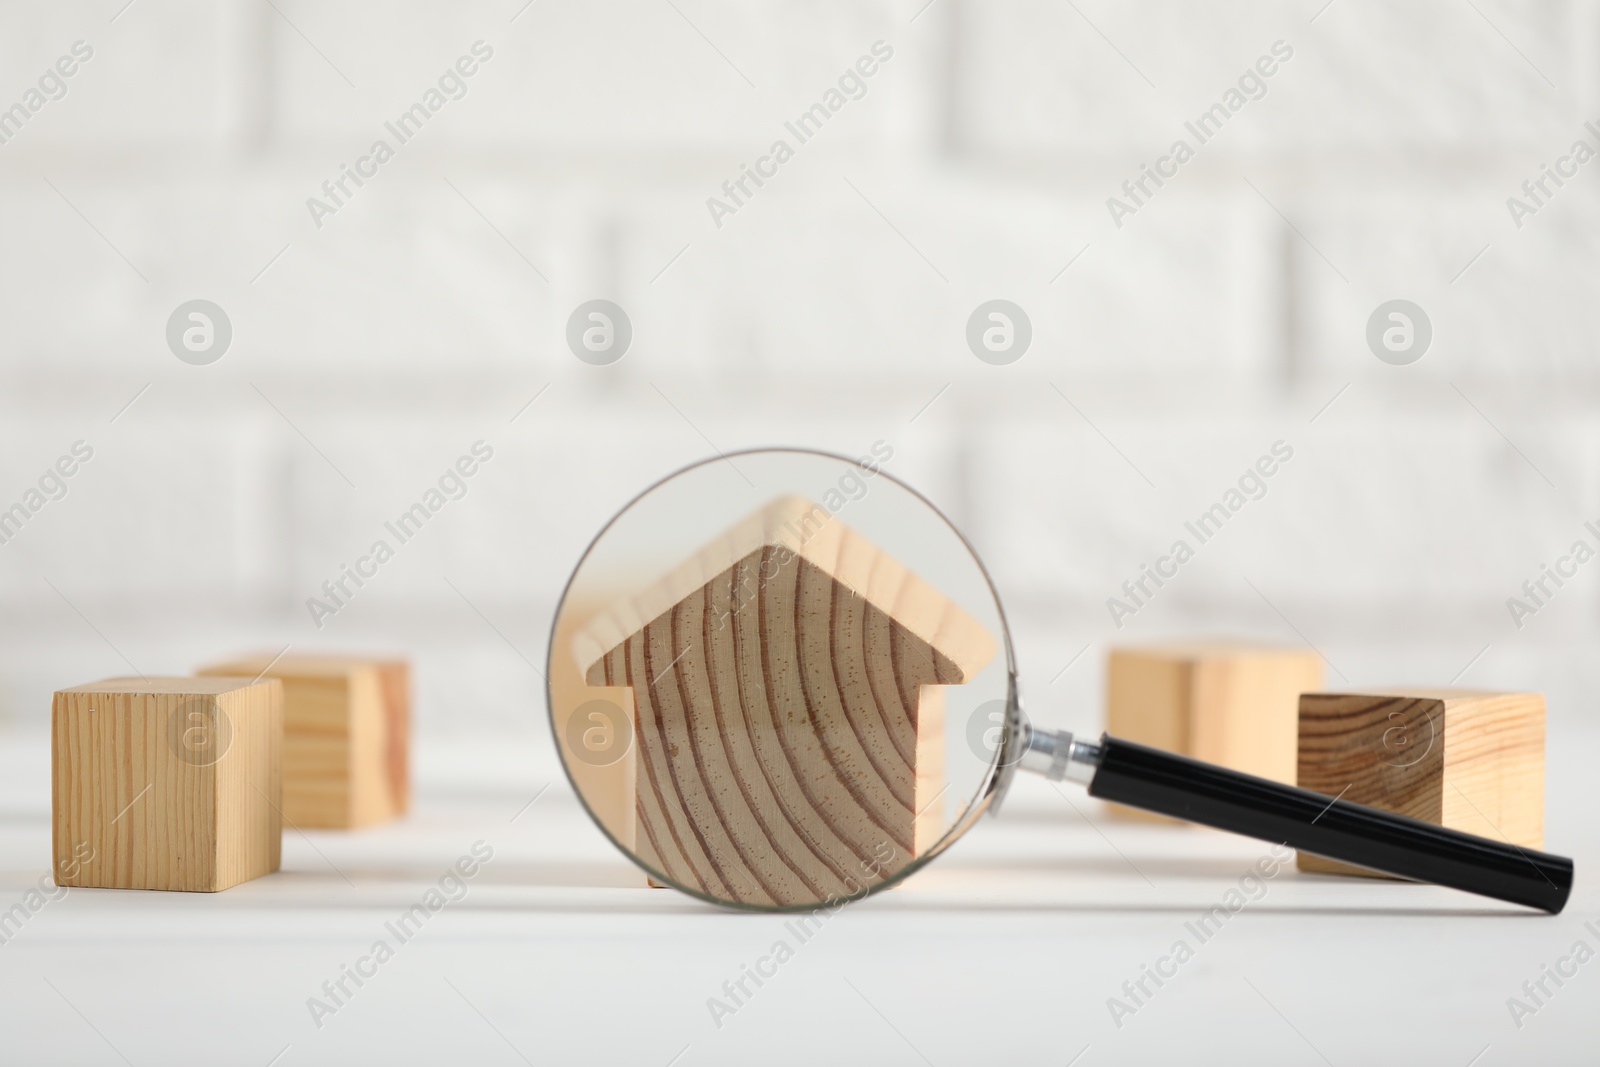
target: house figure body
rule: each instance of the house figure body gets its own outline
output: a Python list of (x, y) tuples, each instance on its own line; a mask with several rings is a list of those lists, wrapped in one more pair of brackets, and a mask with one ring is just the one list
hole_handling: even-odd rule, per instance
[(995, 640), (976, 620), (910, 570), (809, 499), (789, 495), (775, 499), (733, 527), (654, 585), (612, 606), (576, 636), (573, 647), (587, 684), (632, 690), (637, 830), (635, 852), (644, 863), (682, 885), (721, 899), (754, 904), (805, 904), (851, 895), (890, 876), (933, 845), (944, 832), (943, 686), (967, 683), (995, 656)]

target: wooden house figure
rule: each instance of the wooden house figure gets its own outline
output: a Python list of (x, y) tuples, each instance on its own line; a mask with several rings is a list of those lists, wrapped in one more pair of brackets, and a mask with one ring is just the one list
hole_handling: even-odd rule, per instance
[(718, 898), (753, 904), (806, 904), (853, 894), (893, 874), (942, 836), (945, 782), (942, 689), (971, 680), (995, 655), (995, 640), (974, 618), (892, 557), (807, 498), (777, 498), (731, 528), (652, 586), (610, 607), (576, 636), (573, 647), (587, 684), (632, 693), (638, 857), (674, 881)]

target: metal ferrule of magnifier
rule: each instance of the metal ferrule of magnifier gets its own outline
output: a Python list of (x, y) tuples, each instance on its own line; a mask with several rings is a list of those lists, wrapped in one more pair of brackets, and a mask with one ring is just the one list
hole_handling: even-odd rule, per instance
[(1091, 784), (1100, 761), (1101, 751), (1098, 745), (1075, 739), (1070, 731), (1044, 731), (1023, 723), (1022, 728), (1025, 733), (1024, 747), (1018, 763), (1020, 769), (1039, 774), (1053, 781), (1069, 780), (1085, 785)]

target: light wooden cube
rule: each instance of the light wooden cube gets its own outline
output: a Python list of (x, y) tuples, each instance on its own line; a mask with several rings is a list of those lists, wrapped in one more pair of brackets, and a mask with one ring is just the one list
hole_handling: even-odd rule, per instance
[[(1306, 693), (1300, 698), (1298, 780), (1301, 787), (1461, 831), (1536, 849), (1543, 846), (1544, 700), (1541, 694), (1430, 688), (1385, 688), (1354, 693)], [(1301, 852), (1297, 866), (1307, 871), (1375, 875), (1372, 871)]]
[(270, 653), (246, 656), (202, 668), (200, 675), (267, 675), (281, 679), (284, 687), (284, 816), (291, 826), (305, 828), (357, 828), (404, 814), (409, 805), (409, 739), (410, 701), (409, 668), (405, 660), (304, 654), (277, 657)]
[(65, 886), (215, 892), (279, 869), (281, 838), (281, 760), (283, 691), (280, 683), (268, 678), (114, 678), (56, 692), (52, 704), (52, 827), (56, 882)]
[[(1297, 708), (1300, 694), (1323, 686), (1322, 658), (1312, 649), (1233, 642), (1210, 641), (1111, 650), (1107, 675), (1107, 729), (1112, 735), (1284, 783), (1295, 781), (1297, 750)], [(1113, 805), (1116, 814), (1152, 821), (1170, 821), (1161, 816)]]

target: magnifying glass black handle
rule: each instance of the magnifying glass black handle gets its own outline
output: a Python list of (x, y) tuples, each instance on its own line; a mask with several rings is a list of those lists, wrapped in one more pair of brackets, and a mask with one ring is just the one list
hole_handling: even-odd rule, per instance
[(1557, 913), (1567, 904), (1575, 870), (1571, 859), (1447, 829), (1418, 820), (1227, 769), (1106, 735), (1100, 741), (1100, 759), (1087, 790), (1092, 796), (1294, 848), (1400, 877), (1426, 882)]

